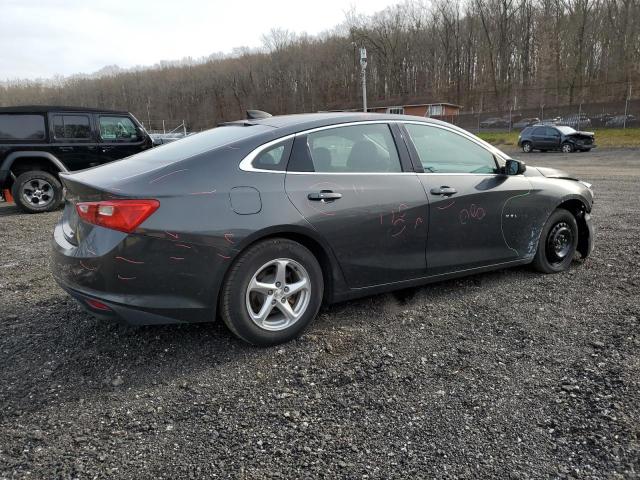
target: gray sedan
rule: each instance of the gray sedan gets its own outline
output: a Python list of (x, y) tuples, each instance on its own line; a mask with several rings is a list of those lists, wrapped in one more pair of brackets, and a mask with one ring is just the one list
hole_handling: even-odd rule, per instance
[(60, 285), (95, 316), (138, 324), (158, 324), (174, 322), (208, 322), (220, 317), (235, 335), (255, 345), (272, 345), (296, 338), (313, 319), (323, 304), (526, 263), (547, 274), (567, 270), (577, 251), (584, 258), (590, 254), (593, 238), (590, 216), (593, 199), (591, 186), (557, 170), (527, 167), (469, 133), (447, 123), (412, 116), (332, 113), (297, 115), (233, 122), (100, 167), (61, 176), (67, 192), (64, 214), (54, 231), (52, 272)]

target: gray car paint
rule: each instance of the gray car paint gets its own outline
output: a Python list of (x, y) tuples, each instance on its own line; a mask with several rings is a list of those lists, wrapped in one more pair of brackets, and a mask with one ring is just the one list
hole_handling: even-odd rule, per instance
[[(532, 167), (523, 175), (439, 175), (414, 171), (407, 149), (398, 144), (405, 172), (395, 175), (358, 174), (354, 175), (245, 171), (238, 166), (255, 149), (271, 141), (319, 127), (365, 121), (420, 121), (470, 136), (467, 132), (437, 121), (397, 115), (363, 114), (313, 114), (253, 120), (219, 128), (245, 128), (246, 138), (181, 159), (163, 158), (163, 148), (178, 147), (183, 140), (104, 166), (61, 176), (68, 191), (64, 216), (54, 231), (52, 272), (58, 283), (78, 300), (101, 299), (117, 313), (91, 313), (134, 323), (198, 322), (215, 320), (219, 289), (232, 262), (247, 246), (262, 238), (282, 234), (306, 244), (320, 259), (326, 279), (327, 303), (531, 261), (545, 220), (559, 204), (571, 199), (580, 201), (588, 214), (593, 200), (590, 190), (578, 181), (548, 178)], [(94, 201), (114, 198), (156, 198), (162, 206), (131, 235), (79, 222), (73, 205), (78, 201)], [(325, 189), (340, 191), (344, 197), (319, 207), (306, 198), (309, 193)], [(459, 193), (449, 200), (428, 195), (430, 187), (454, 183)], [(507, 156), (487, 145), (502, 165)], [(445, 208), (453, 199), (456, 204)]]

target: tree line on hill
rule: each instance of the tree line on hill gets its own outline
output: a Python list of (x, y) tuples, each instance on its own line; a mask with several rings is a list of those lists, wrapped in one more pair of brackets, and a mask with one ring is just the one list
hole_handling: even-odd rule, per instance
[(434, 0), (430, 2), (410, 0), (369, 16), (348, 12), (345, 23), (317, 37), (275, 29), (264, 36), (264, 49), (240, 49), (228, 57), (216, 56), (196, 64), (166, 64), (148, 69), (116, 72), (95, 77), (70, 77), (56, 83), (39, 81), (12, 81), (0, 85), (0, 105), (33, 104), (60, 104), (129, 110), (152, 128), (159, 128), (158, 119), (185, 119), (191, 130), (205, 129), (223, 121), (242, 118), (246, 109), (256, 108), (279, 114), (359, 107), (362, 101), (359, 47), (368, 48), (367, 82), (369, 103), (390, 105), (426, 101), (446, 101), (462, 105), (465, 111), (495, 110), (550, 105), (573, 104), (584, 101), (616, 101), (638, 93), (640, 86), (640, 0)]

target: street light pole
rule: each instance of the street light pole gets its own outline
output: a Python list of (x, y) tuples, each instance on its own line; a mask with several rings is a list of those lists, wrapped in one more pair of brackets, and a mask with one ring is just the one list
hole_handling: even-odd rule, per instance
[(360, 58), (362, 81), (362, 85), (363, 107), (363, 112), (367, 113), (367, 104), (366, 81), (366, 75), (367, 59), (367, 55), (366, 48), (362, 47), (364, 48), (360, 48)]

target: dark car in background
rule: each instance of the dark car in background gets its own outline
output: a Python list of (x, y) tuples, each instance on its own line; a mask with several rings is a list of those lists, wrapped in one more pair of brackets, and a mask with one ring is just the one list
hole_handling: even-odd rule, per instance
[(233, 122), (116, 162), (80, 172), (60, 174), (67, 191), (64, 215), (54, 231), (52, 269), (56, 281), (85, 308), (98, 317), (140, 324), (213, 321), (218, 314), (234, 334), (255, 345), (273, 345), (299, 336), (323, 304), (516, 265), (531, 264), (547, 274), (567, 270), (576, 252), (588, 257), (593, 241), (590, 219), (593, 196), (591, 186), (555, 169), (528, 167), (468, 132), (445, 122), (404, 115), (326, 113), (283, 116)]
[(34, 213), (49, 211), (58, 208), (62, 200), (63, 190), (59, 177), (60, 173), (83, 169), (100, 165), (132, 155), (152, 147), (152, 140), (134, 116), (127, 112), (110, 110), (54, 106), (0, 107), (0, 192), (6, 201), (14, 200), (17, 206), (25, 212)]
[(639, 122), (638, 122), (637, 118), (633, 115), (628, 114), (626, 115), (617, 115), (613, 116), (609, 119), (607, 121), (605, 125), (608, 128), (614, 128), (633, 127), (637, 126)]
[(480, 127), (485, 128), (509, 128), (509, 119), (507, 118), (491, 117), (493, 118), (488, 118), (480, 122)]
[(540, 123), (540, 119), (536, 117), (532, 117), (534, 118), (523, 118), (514, 123), (513, 124), (513, 128), (518, 129), (523, 129), (527, 127), (535, 124)]
[(556, 121), (556, 125), (567, 126), (571, 127), (578, 130), (585, 128), (590, 128), (592, 125), (590, 118), (584, 113), (576, 114), (567, 115), (563, 117)]
[(592, 132), (577, 131), (571, 127), (566, 126), (548, 125), (544, 125), (538, 124), (524, 129), (520, 134), (518, 140), (518, 145), (525, 153), (529, 153), (535, 150), (543, 151), (554, 150), (560, 150), (565, 153), (569, 153), (575, 151), (588, 151), (596, 147), (595, 140), (595, 134)]

